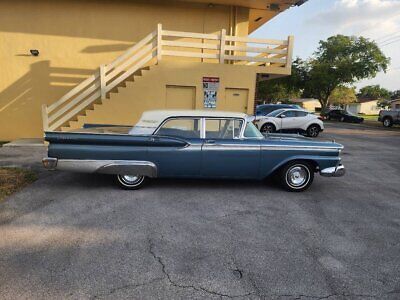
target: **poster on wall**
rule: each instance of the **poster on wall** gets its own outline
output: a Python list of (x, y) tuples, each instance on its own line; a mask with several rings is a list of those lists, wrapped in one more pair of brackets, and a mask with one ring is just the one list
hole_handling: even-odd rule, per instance
[(204, 108), (216, 108), (217, 104), (217, 97), (219, 85), (219, 78), (217, 77), (203, 77), (203, 81), (204, 99)]

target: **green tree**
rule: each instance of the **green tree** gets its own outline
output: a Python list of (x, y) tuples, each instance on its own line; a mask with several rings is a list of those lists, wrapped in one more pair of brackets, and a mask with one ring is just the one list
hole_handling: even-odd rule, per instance
[(297, 98), (301, 96), (304, 87), (305, 67), (305, 62), (298, 58), (292, 63), (292, 72), (291, 76), (284, 77), (260, 82), (258, 88), (258, 98), (264, 100), (269, 103), (273, 103), (284, 100), (287, 100), (291, 98)]
[(400, 99), (400, 90), (396, 90), (392, 92), (391, 95), (391, 99), (393, 100)]
[(340, 105), (352, 103), (357, 101), (357, 99), (354, 87), (338, 86), (333, 91), (329, 97), (329, 103), (336, 105)]
[(362, 98), (382, 99), (390, 99), (390, 98), (392, 94), (390, 91), (384, 88), (381, 88), (380, 85), (369, 85), (360, 89), (358, 94), (357, 95)]
[(307, 62), (305, 82), (303, 96), (319, 99), (323, 110), (329, 103), (329, 99), (333, 91), (339, 86), (348, 85), (362, 79), (375, 77), (378, 72), (382, 71), (386, 72), (390, 59), (384, 55), (375, 42), (369, 40), (363, 37), (352, 37), (341, 35), (337, 35), (329, 38), (325, 41), (320, 41), (318, 50), (315, 52), (313, 57)]

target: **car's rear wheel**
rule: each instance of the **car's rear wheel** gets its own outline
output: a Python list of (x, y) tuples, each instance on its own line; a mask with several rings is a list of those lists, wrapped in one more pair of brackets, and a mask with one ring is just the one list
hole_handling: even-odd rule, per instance
[(276, 131), (276, 129), (274, 125), (270, 123), (265, 123), (267, 124), (263, 124), (260, 130), (262, 134), (263, 133), (272, 133)]
[(308, 137), (312, 137), (314, 138), (318, 136), (321, 130), (321, 129), (318, 125), (314, 124), (312, 125), (310, 125), (307, 129), (307, 135)]
[(345, 117), (341, 117), (340, 120), (342, 122), (346, 121), (345, 120)]
[(137, 175), (117, 175), (117, 181), (120, 187), (122, 187), (124, 189), (135, 190), (140, 188), (144, 185), (146, 181), (146, 177), (145, 176)]
[(314, 167), (310, 163), (303, 161), (294, 161), (289, 163), (282, 167), (279, 173), (279, 179), (281, 184), (287, 191), (294, 192), (300, 192), (305, 190), (309, 188), (313, 182), (314, 176)]
[(392, 127), (393, 123), (391, 119), (392, 118), (384, 118), (383, 122), (383, 126), (386, 127)]

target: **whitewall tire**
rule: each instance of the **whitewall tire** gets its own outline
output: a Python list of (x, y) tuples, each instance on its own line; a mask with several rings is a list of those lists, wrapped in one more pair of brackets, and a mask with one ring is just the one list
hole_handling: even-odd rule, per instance
[(145, 176), (135, 175), (117, 175), (117, 182), (121, 188), (125, 189), (134, 190), (141, 188), (145, 183), (146, 182), (146, 178)]
[(280, 180), (281, 185), (287, 190), (291, 192), (300, 192), (305, 190), (309, 188), (313, 182), (314, 176), (314, 172), (315, 168), (309, 163), (304, 161), (294, 161), (288, 163), (283, 167), (281, 169), (278, 175)]

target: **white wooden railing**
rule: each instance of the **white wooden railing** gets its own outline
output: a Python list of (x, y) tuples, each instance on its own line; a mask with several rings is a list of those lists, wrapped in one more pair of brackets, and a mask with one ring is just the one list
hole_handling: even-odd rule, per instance
[(247, 37), (229, 36), (224, 29), (218, 34), (204, 34), (163, 30), (160, 23), (156, 30), (137, 43), (109, 64), (100, 66), (96, 73), (82, 82), (57, 101), (49, 106), (43, 104), (42, 109), (43, 126), (44, 130), (56, 130), (81, 113), (97, 100), (104, 99), (109, 92), (114, 89), (128, 78), (141, 69), (152, 64), (157, 64), (164, 56), (175, 57), (183, 57), (207, 63), (213, 63), (256, 66), (262, 66), (270, 69), (275, 68), (284, 68), (290, 74), (293, 44), (293, 37), (291, 36), (286, 40), (256, 39)]

